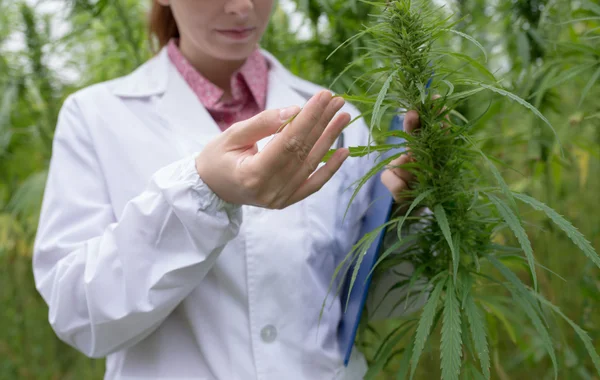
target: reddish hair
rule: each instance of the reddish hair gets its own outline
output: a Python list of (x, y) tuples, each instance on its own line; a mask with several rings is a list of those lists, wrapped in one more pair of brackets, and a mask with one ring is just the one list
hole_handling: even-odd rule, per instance
[[(151, 40), (151, 46), (154, 52), (156, 52), (168, 44), (169, 40), (173, 38), (179, 38), (179, 31), (175, 19), (169, 6), (163, 6), (159, 4), (157, 0), (154, 0), (151, 9), (149, 19), (149, 36)], [(158, 47), (156, 47), (152, 37), (155, 37), (158, 43)]]

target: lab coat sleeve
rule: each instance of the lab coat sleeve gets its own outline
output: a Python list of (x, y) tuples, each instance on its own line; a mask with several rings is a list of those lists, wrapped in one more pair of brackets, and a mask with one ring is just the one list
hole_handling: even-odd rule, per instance
[(128, 202), (119, 218), (115, 217), (90, 134), (76, 100), (69, 98), (61, 110), (53, 144), (53, 150), (34, 249), (33, 268), (37, 288), (49, 307), (49, 322), (61, 339), (91, 357), (101, 357), (135, 344), (153, 332), (182, 300), (198, 285), (209, 270), (226, 244), (237, 235), (242, 219), (240, 207), (223, 202), (202, 182), (195, 169), (195, 160), (192, 156), (164, 167), (153, 175), (144, 191)]

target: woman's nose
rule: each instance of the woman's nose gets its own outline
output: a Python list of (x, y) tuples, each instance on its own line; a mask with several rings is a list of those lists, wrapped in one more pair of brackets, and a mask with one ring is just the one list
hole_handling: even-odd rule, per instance
[(229, 0), (226, 4), (225, 9), (226, 13), (231, 14), (235, 14), (243, 18), (248, 17), (249, 13), (253, 8), (254, 4), (253, 5), (254, 0)]

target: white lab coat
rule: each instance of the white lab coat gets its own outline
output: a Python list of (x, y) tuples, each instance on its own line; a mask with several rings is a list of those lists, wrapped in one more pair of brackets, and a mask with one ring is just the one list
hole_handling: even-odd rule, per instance
[[(319, 192), (281, 211), (230, 205), (220, 200), (200, 179), (195, 170), (194, 156), (221, 131), (169, 60), (164, 50), (130, 75), (84, 89), (67, 98), (59, 116), (33, 260), (36, 286), (49, 306), (49, 321), (60, 338), (90, 357), (107, 357), (106, 379), (275, 380), (360, 379), (367, 368), (363, 357), (355, 350), (349, 368), (344, 368), (336, 337), (341, 311), (338, 297), (325, 310), (319, 325), (319, 313), (335, 268), (357, 238), (362, 216), (369, 205), (369, 183), (355, 200), (343, 224), (342, 218), (352, 190), (344, 191), (373, 165), (368, 159), (351, 158)], [(293, 76), (265, 51), (270, 64), (267, 109), (300, 105), (322, 88)], [(345, 146), (365, 145), (368, 140), (368, 129), (359, 121), (344, 130)], [(344, 110), (355, 116), (359, 113), (348, 104)]]

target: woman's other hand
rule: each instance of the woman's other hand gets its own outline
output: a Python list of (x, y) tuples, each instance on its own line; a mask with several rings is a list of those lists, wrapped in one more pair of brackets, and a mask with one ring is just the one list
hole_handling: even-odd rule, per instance
[[(412, 200), (405, 195), (407, 190), (411, 187), (412, 183), (416, 180), (416, 176), (408, 170), (401, 167), (402, 165), (415, 161), (408, 150), (407, 152), (396, 159), (390, 162), (386, 170), (382, 173), (381, 180), (392, 195), (397, 204), (404, 203)], [(405, 132), (411, 134), (420, 127), (420, 121), (418, 111), (411, 110), (406, 113), (404, 118), (403, 129)], [(434, 95), (432, 99), (436, 100), (442, 97), (439, 95)], [(441, 128), (447, 128), (448, 126), (445, 122)], [(408, 205), (405, 204), (402, 210), (408, 209)], [(442, 112), (447, 109), (444, 105)], [(448, 114), (444, 117), (449, 120)]]
[[(344, 104), (343, 98), (333, 98), (329, 91), (321, 91), (312, 97), (302, 110), (296, 106), (280, 110), (267, 110), (250, 119), (234, 124), (205, 147), (196, 159), (196, 167), (201, 179), (222, 199), (228, 203), (251, 205), (273, 209), (282, 209), (307, 197), (320, 189), (337, 171), (348, 156), (348, 149), (339, 149), (333, 157), (324, 165), (316, 170), (320, 162), (350, 120), (350, 115), (346, 113), (337, 114)], [(297, 116), (271, 140), (262, 151), (258, 152), (257, 142), (276, 133), (284, 123), (295, 115)]]
[[(397, 203), (401, 203), (407, 200), (406, 196), (404, 195), (406, 190), (408, 190), (412, 182), (415, 181), (415, 175), (408, 170), (400, 166), (411, 162), (412, 158), (409, 152), (407, 153), (390, 162), (387, 169), (382, 173), (381, 178), (382, 182), (390, 192)], [(403, 125), (404, 131), (410, 134), (420, 127), (419, 114), (414, 110), (406, 113)]]

